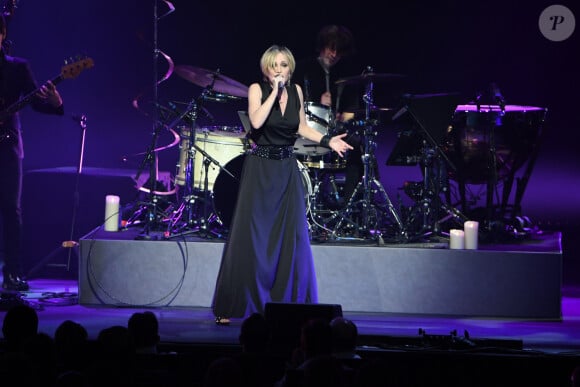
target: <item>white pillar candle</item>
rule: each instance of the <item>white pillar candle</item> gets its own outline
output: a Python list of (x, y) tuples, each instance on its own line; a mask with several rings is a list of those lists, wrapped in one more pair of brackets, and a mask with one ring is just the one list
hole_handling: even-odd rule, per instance
[(450, 241), (449, 248), (452, 249), (464, 249), (465, 245), (464, 240), (464, 232), (463, 230), (455, 229), (451, 229), (450, 232)]
[(478, 249), (478, 221), (467, 221), (464, 223), (465, 249)]
[(119, 206), (120, 200), (119, 196), (113, 195), (107, 195), (106, 198), (105, 214), (105, 218), (104, 231), (111, 231), (116, 232), (119, 228)]

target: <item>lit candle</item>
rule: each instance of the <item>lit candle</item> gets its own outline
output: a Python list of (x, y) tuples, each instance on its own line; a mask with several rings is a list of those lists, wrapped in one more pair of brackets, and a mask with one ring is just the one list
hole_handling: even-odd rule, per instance
[(111, 231), (116, 232), (119, 228), (119, 204), (120, 200), (119, 196), (113, 195), (107, 195), (106, 198), (105, 214), (105, 218), (104, 231)]
[(467, 221), (464, 223), (465, 243), (465, 249), (478, 249), (478, 221)]
[(449, 248), (452, 249), (464, 249), (465, 245), (464, 231), (463, 230), (455, 229), (451, 229), (450, 232), (450, 241)]

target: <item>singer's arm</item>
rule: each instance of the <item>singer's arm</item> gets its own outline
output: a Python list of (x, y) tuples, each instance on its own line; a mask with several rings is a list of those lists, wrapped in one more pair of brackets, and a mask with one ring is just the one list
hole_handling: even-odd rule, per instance
[(273, 88), (270, 94), (263, 103), (261, 103), (262, 95), (261, 89), (258, 83), (253, 83), (248, 90), (248, 114), (253, 128), (260, 129), (265, 122), (276, 100), (279, 91), (278, 88)]

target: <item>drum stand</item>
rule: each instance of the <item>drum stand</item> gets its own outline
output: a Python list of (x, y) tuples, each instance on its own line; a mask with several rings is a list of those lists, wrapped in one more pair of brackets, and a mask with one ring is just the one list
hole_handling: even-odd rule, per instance
[[(383, 227), (386, 223), (385, 214), (389, 215), (396, 224), (397, 229), (395, 239), (398, 239), (403, 236), (403, 225), (397, 212), (384, 188), (375, 175), (376, 159), (374, 152), (375, 143), (373, 139), (376, 134), (371, 126), (366, 126), (365, 131), (365, 149), (362, 158), (364, 170), (362, 179), (357, 185), (347, 203), (345, 208), (338, 213), (339, 220), (334, 227), (334, 234), (338, 240), (376, 240), (379, 244), (383, 244)], [(354, 230), (354, 236), (340, 236), (344, 226)]]
[[(441, 159), (441, 154), (440, 149), (429, 146), (427, 141), (423, 139), (423, 145), (421, 159), (421, 163), (423, 170), (423, 179), (420, 194), (414, 206), (411, 207), (407, 217), (404, 233), (410, 241), (420, 240), (436, 236), (442, 236), (447, 239), (449, 235), (444, 235), (440, 225), (453, 217), (463, 227), (463, 223), (469, 219), (458, 210), (440, 198), (443, 193), (447, 194), (449, 187), (441, 180), (447, 178), (446, 173), (446, 169)], [(421, 221), (420, 229), (416, 231), (418, 221)]]
[[(383, 217), (381, 212), (389, 213), (396, 224), (398, 230), (395, 239), (399, 239), (403, 234), (403, 225), (387, 193), (384, 188), (375, 176), (376, 158), (374, 152), (376, 145), (374, 139), (376, 135), (370, 116), (371, 107), (374, 103), (373, 98), (373, 82), (369, 79), (363, 99), (365, 104), (364, 151), (362, 158), (364, 169), (362, 180), (358, 183), (345, 208), (338, 213), (339, 220), (335, 226), (333, 236), (338, 235), (345, 222), (356, 230), (354, 237), (336, 236), (337, 240), (375, 240), (380, 244), (384, 244), (382, 225)], [(379, 195), (385, 202), (379, 204), (374, 195)], [(360, 219), (353, 219), (355, 214), (360, 214)], [(362, 200), (355, 200), (358, 196), (362, 195)]]
[[(319, 170), (313, 167), (314, 173), (313, 171), (312, 192), (310, 198), (309, 207), (307, 210), (312, 225), (310, 230), (311, 234), (311, 239), (323, 241), (330, 237), (331, 238), (335, 239), (337, 238), (336, 234), (330, 225), (337, 219), (338, 212), (322, 206), (322, 201), (318, 199), (322, 193), (322, 185), (323, 181), (320, 179)], [(329, 180), (338, 203), (338, 191), (335, 185), (334, 176), (330, 175)]]
[[(209, 166), (213, 163), (232, 177), (235, 178), (233, 174), (224, 167), (214, 158), (201, 148), (195, 143), (197, 111), (198, 104), (193, 103), (193, 109), (188, 109), (182, 116), (192, 113), (192, 124), (189, 133), (189, 138), (185, 171), (185, 191), (182, 202), (170, 217), (168, 227), (164, 237), (169, 238), (191, 234), (197, 234), (203, 238), (209, 238), (213, 237), (222, 238), (222, 234), (210, 228), (211, 223), (217, 221), (222, 226), (218, 216), (212, 210), (210, 213), (210, 204), (213, 210), (213, 196), (209, 189), (209, 183), (208, 178)], [(193, 187), (194, 180), (193, 175), (196, 152), (200, 152), (203, 156), (204, 176), (203, 199), (201, 207), (201, 218), (196, 218), (197, 211), (196, 210), (197, 206), (196, 199), (200, 198), (195, 193)], [(202, 92), (199, 101), (203, 100), (211, 91), (211, 87)], [(177, 226), (184, 216), (186, 220), (181, 226)]]

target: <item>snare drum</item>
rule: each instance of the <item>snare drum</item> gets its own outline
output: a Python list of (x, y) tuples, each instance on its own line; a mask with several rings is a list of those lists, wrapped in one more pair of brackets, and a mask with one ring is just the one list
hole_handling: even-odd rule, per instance
[[(306, 120), (307, 124), (323, 135), (328, 134), (329, 127), (333, 117), (333, 111), (328, 107), (310, 102), (306, 102), (305, 105)], [(296, 154), (308, 156), (319, 156), (330, 152), (330, 148), (323, 147), (319, 144), (312, 141), (308, 140), (303, 137), (298, 137), (295, 143), (294, 148)]]
[[(244, 153), (247, 147), (246, 145), (245, 132), (238, 130), (222, 130), (227, 127), (219, 126), (221, 127), (204, 127), (196, 130), (194, 144), (212, 158), (207, 158), (200, 150), (193, 148), (190, 153), (195, 155), (193, 161), (193, 183), (195, 187), (201, 190), (205, 189), (206, 166), (204, 165), (204, 161), (208, 162), (207, 173), (208, 182), (207, 189), (212, 190), (220, 169), (211, 159), (215, 160), (223, 167), (231, 160), (237, 156)], [(182, 128), (181, 135), (179, 170), (175, 180), (177, 185), (185, 185), (186, 181), (188, 160), (191, 156), (189, 156), (190, 128)], [(219, 130), (214, 130), (211, 128), (222, 128)]]
[(305, 166), (312, 169), (337, 170), (341, 170), (346, 168), (346, 157), (340, 157), (337, 153), (333, 152), (329, 152), (325, 154), (317, 156), (305, 155), (297, 155), (297, 159), (299, 159), (302, 163)]

